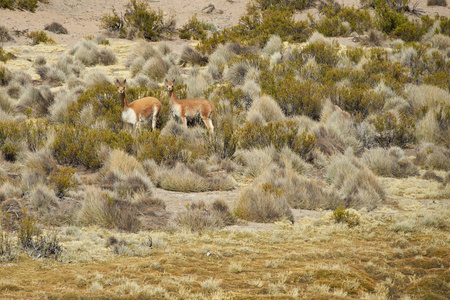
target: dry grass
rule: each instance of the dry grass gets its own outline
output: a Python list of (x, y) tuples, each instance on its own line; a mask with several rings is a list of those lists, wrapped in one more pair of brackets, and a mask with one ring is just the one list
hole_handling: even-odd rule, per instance
[(419, 169), (415, 166), (412, 163), (405, 155), (402, 149), (398, 147), (393, 147), (387, 150), (380, 148), (372, 149), (363, 154), (363, 159), (367, 166), (376, 174), (380, 176), (397, 177), (405, 177), (419, 175)]
[(279, 122), (284, 121), (285, 117), (283, 112), (277, 103), (274, 99), (267, 95), (262, 95), (254, 100), (248, 112), (247, 120), (251, 121), (255, 117), (250, 117), (255, 114), (261, 115), (265, 123), (266, 122)]

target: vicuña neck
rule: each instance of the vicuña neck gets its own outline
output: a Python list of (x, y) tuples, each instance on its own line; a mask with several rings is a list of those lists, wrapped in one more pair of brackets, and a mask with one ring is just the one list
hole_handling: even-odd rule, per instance
[(121, 102), (122, 108), (123, 110), (125, 107), (129, 107), (128, 106), (126, 98), (125, 93), (120, 93)]
[(175, 94), (174, 90), (173, 89), (170, 93), (171, 99), (173, 103), (178, 103), (178, 100)]

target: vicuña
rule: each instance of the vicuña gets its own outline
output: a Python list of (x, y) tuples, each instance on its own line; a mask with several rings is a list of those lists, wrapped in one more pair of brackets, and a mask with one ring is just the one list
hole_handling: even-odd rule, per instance
[(147, 97), (135, 100), (128, 105), (125, 93), (126, 78), (122, 83), (116, 78), (116, 83), (120, 96), (122, 108), (122, 120), (127, 123), (132, 124), (134, 129), (135, 130), (139, 129), (141, 121), (147, 122), (148, 120), (152, 119), (152, 129), (154, 130), (156, 127), (157, 118), (161, 109), (161, 104), (159, 100), (153, 97)]
[(177, 100), (174, 89), (174, 84), (175, 80), (170, 81), (166, 80), (167, 91), (168, 90), (170, 94), (171, 103), (175, 114), (182, 119), (184, 126), (188, 127), (187, 126), (187, 117), (190, 118), (200, 115), (207, 129), (212, 132), (215, 129), (212, 123), (211, 116), (215, 110), (214, 104), (210, 101), (206, 99), (201, 99), (197, 98), (193, 99), (187, 99)]

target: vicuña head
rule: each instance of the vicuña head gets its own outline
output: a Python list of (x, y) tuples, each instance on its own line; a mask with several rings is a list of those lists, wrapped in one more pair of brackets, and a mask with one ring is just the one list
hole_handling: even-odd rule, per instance
[(125, 93), (126, 78), (122, 83), (116, 78), (116, 83), (120, 96), (122, 108), (122, 120), (127, 123), (132, 124), (135, 130), (140, 128), (141, 121), (145, 122), (152, 119), (152, 129), (154, 130), (156, 127), (157, 118), (161, 109), (161, 104), (159, 100), (153, 97), (147, 97), (136, 100), (128, 104)]
[(206, 99), (186, 99), (178, 100), (175, 95), (174, 88), (174, 84), (175, 80), (169, 81), (166, 78), (166, 86), (169, 93), (173, 110), (176, 115), (182, 119), (184, 126), (188, 127), (187, 126), (187, 118), (191, 118), (200, 115), (204, 123), (208, 130), (213, 131), (214, 127), (212, 123), (211, 116), (215, 110), (214, 104), (210, 101)]

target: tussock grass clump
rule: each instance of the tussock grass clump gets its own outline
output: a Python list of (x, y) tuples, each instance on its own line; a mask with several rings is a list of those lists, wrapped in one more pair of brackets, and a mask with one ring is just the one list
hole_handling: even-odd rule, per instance
[(377, 148), (369, 150), (363, 155), (363, 160), (369, 168), (376, 174), (380, 176), (397, 177), (402, 178), (412, 176), (419, 175), (419, 169), (415, 166), (412, 163), (405, 155), (402, 149), (398, 147), (392, 147), (389, 149)]
[(250, 122), (251, 115), (256, 113), (262, 117), (265, 123), (260, 125), (265, 125), (266, 122), (279, 122), (283, 121), (285, 117), (283, 112), (277, 103), (274, 99), (267, 95), (262, 95), (253, 101), (248, 113), (247, 118)]
[(182, 62), (187, 63), (193, 65), (198, 65), (203, 66), (207, 64), (208, 62), (208, 57), (203, 55), (198, 51), (186, 45), (182, 48), (182, 52), (180, 58)]
[(78, 60), (82, 62), (86, 66), (93, 66), (98, 64), (109, 65), (114, 64), (117, 60), (116, 56), (112, 50), (108, 48), (99, 48), (94, 41), (88, 40), (83, 39), (83, 40), (75, 44), (73, 48), (68, 52), (72, 55)]
[(11, 36), (7, 27), (3, 25), (0, 25), (0, 42), (7, 42), (13, 40), (13, 37)]
[(26, 113), (27, 110), (31, 110), (35, 116), (40, 117), (46, 116), (49, 111), (49, 107), (53, 104), (54, 100), (54, 96), (50, 89), (50, 87), (46, 85), (42, 85), (38, 87), (33, 87), (27, 88), (23, 95), (21, 96), (16, 105), (17, 109), (22, 113)]
[(285, 169), (276, 169), (268, 170), (258, 178), (258, 182), (264, 182), (283, 192), (283, 194), (286, 198), (290, 207), (302, 209), (334, 209), (340, 205), (343, 205), (344, 202), (340, 196), (320, 181), (318, 180), (306, 178), (287, 168)]
[(241, 60), (234, 63), (226, 69), (225, 68), (224, 74), (224, 78), (229, 81), (233, 83), (235, 85), (242, 85), (245, 81), (245, 79), (247, 74), (253, 66), (252, 65), (249, 61), (245, 60)]
[(418, 151), (414, 162), (418, 165), (432, 170), (439, 170), (450, 171), (450, 152), (447, 147), (439, 146), (429, 143), (422, 143), (417, 146)]
[(85, 200), (82, 205), (78, 216), (81, 222), (87, 225), (97, 225), (108, 228), (116, 228), (131, 232), (135, 232), (139, 230), (141, 226), (141, 223), (137, 217), (136, 210), (136, 206), (130, 202), (117, 200), (115, 195), (95, 187), (89, 187), (86, 191)]
[(68, 34), (68, 32), (66, 28), (64, 26), (57, 22), (53, 22), (51, 23), (46, 25), (44, 29), (48, 31), (50, 31), (57, 34)]
[(171, 65), (159, 56), (155, 56), (146, 61), (142, 68), (142, 73), (146, 75), (151, 79), (155, 80), (159, 82), (165, 77)]
[(193, 202), (187, 205), (185, 212), (178, 213), (174, 220), (176, 224), (182, 227), (187, 228), (192, 232), (202, 232), (222, 228), (226, 226), (234, 224), (235, 219), (228, 206), (223, 200), (217, 200), (207, 205), (203, 201), (197, 202)]
[(337, 156), (333, 159), (331, 161), (327, 168), (327, 179), (338, 191), (338, 192), (345, 202), (345, 207), (358, 208), (366, 207), (367, 209), (372, 210), (382, 203), (385, 196), (385, 192), (376, 179), (372, 172), (361, 164), (356, 158), (345, 155)]
[(240, 194), (235, 204), (234, 212), (236, 216), (245, 220), (264, 223), (273, 222), (283, 220), (294, 221), (293, 215), (288, 203), (288, 200), (283, 190), (276, 187), (269, 183), (255, 183), (244, 188)]
[(59, 208), (59, 199), (55, 194), (54, 190), (49, 188), (48, 186), (43, 184), (36, 185), (30, 192), (29, 197), (30, 204), (34, 207), (33, 208), (42, 214), (44, 213), (48, 213), (55, 209)]
[(159, 186), (164, 189), (173, 191), (192, 192), (202, 192), (210, 190), (210, 184), (206, 179), (199, 175), (193, 172), (182, 163), (177, 163), (173, 169), (162, 170), (158, 177), (159, 177)]
[(186, 84), (187, 88), (187, 97), (190, 98), (204, 98), (205, 96), (204, 91), (209, 88), (210, 85), (212, 80), (209, 75), (209, 74), (192, 70), (191, 74), (185, 79), (184, 83)]
[(280, 37), (276, 35), (273, 35), (268, 41), (262, 50), (262, 54), (268, 57), (270, 57), (274, 54), (278, 52), (282, 52), (282, 41)]
[(49, 179), (50, 181), (55, 187), (56, 192), (59, 197), (63, 197), (68, 191), (68, 190), (77, 186), (77, 183), (74, 177), (75, 171), (75, 169), (70, 167), (63, 167), (59, 166), (58, 168), (53, 170), (50, 174), (50, 178)]

